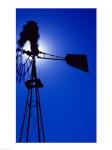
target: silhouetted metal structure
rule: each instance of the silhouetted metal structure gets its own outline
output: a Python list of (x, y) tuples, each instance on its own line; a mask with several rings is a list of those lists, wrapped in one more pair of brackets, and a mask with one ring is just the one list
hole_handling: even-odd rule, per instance
[[(37, 124), (36, 122), (37, 132), (37, 142), (45, 142), (45, 137), (43, 121), (42, 116), (41, 108), (40, 103), (39, 88), (43, 88), (43, 85), (38, 77), (36, 69), (36, 58), (42, 59), (57, 60), (64, 61), (69, 65), (73, 67), (77, 68), (83, 71), (88, 72), (88, 68), (87, 57), (86, 55), (74, 54), (68, 54), (64, 57), (53, 55), (46, 53), (43, 52), (38, 49), (38, 40), (40, 36), (39, 35), (39, 28), (35, 21), (30, 21), (23, 27), (23, 31), (20, 34), (20, 38), (18, 41), (18, 47), (16, 51), (17, 52), (16, 59), (16, 70), (17, 74), (16, 77), (19, 82), (23, 79), (25, 79), (25, 77), (28, 72), (30, 73), (29, 80), (25, 81), (25, 85), (28, 91), (25, 108), (20, 135), (19, 142), (29, 142), (30, 131), (31, 117), (32, 108), (34, 107), (36, 110), (36, 116)], [(31, 50), (25, 51), (27, 50), (23, 49), (24, 46), (27, 41), (29, 41), (31, 46)], [(27, 57), (26, 61), (24, 63), (23, 60), (23, 55), (26, 55)], [(33, 102), (33, 90), (35, 93), (35, 99)], [(41, 54), (42, 56), (39, 55)], [(26, 124), (26, 129), (25, 127)]]

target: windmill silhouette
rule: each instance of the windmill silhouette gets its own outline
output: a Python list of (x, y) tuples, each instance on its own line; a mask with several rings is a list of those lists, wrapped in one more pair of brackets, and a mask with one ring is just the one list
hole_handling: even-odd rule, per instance
[[(88, 66), (87, 57), (86, 55), (76, 54), (68, 54), (64, 57), (53, 55), (43, 52), (38, 48), (38, 41), (40, 37), (39, 32), (39, 28), (36, 22), (34, 21), (29, 21), (24, 25), (23, 30), (20, 34), (20, 38), (18, 41), (18, 47), (16, 50), (16, 78), (18, 82), (21, 82), (21, 80), (25, 79), (26, 76), (29, 72), (29, 79), (25, 81), (25, 85), (28, 91), (27, 95), (26, 102), (24, 110), (24, 114), (19, 138), (19, 142), (29, 142), (29, 141), (31, 134), (31, 128), (30, 130), (31, 124), (32, 110), (35, 109), (36, 115), (36, 123), (37, 133), (36, 131), (37, 137), (37, 142), (45, 142), (45, 137), (43, 120), (42, 116), (41, 105), (40, 101), (39, 88), (43, 88), (44, 86), (38, 76), (36, 65), (36, 59), (47, 59), (51, 60), (64, 61), (69, 65), (76, 68), (86, 72), (88, 72)], [(25, 51), (24, 46), (27, 41), (31, 42), (30, 43), (30, 49)], [(23, 59), (24, 55), (25, 55), (27, 59), (24, 61)]]

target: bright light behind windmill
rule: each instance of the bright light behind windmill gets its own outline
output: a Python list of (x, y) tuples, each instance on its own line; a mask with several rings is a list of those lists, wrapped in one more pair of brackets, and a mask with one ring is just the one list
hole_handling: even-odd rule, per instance
[[(39, 51), (46, 53), (52, 53), (51, 50), (51, 45), (47, 43), (48, 42), (42, 39), (40, 39), (39, 42)], [(36, 63), (40, 65), (42, 67), (46, 66), (47, 65), (47, 61), (43, 60), (45, 59), (39, 59), (39, 57), (36, 61)], [(40, 58), (42, 56), (43, 58), (43, 54), (39, 54)]]
[[(50, 49), (51, 51), (50, 45), (48, 45), (46, 41), (39, 40), (39, 51), (45, 52), (46, 53), (50, 53)], [(28, 41), (24, 44), (23, 49), (23, 50), (27, 51), (31, 51), (31, 48), (30, 41)], [(46, 61), (42, 59), (37, 58), (36, 60), (36, 64), (38, 64), (42, 67), (46, 65)], [(25, 63), (29, 56), (26, 54), (22, 54), (22, 62)], [(39, 54), (40, 57), (44, 55), (43, 54)], [(30, 61), (32, 59), (30, 56)]]

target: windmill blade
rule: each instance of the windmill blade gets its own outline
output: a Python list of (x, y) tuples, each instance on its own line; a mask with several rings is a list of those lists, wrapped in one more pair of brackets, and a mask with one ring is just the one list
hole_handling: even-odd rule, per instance
[(19, 47), (23, 47), (27, 41), (29, 41), (31, 45), (31, 49), (33, 54), (37, 53), (36, 52), (37, 49), (38, 51), (37, 46), (38, 48), (37, 42), (40, 36), (39, 33), (39, 28), (36, 23), (37, 22), (32, 21), (28, 21), (24, 26), (22, 32), (20, 33), (20, 37), (18, 41), (18, 45)]
[(65, 60), (67, 64), (71, 66), (79, 69), (83, 71), (88, 72), (88, 67), (87, 56), (86, 55), (76, 54), (68, 54), (65, 56)]

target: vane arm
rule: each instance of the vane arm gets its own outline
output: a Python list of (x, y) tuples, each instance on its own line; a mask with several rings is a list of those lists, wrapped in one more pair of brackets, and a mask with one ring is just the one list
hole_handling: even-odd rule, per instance
[(39, 50), (39, 54), (44, 54), (48, 56), (57, 57), (62, 59), (64, 58), (56, 55), (50, 54), (40, 51)]
[(57, 57), (58, 58), (51, 58), (49, 57), (45, 58), (47, 57), (42, 57), (38, 56), (38, 58), (42, 59), (53, 60), (62, 60), (63, 61), (65, 59), (61, 59)]
[(41, 59), (55, 60), (66, 60), (64, 59), (66, 58), (55, 55), (50, 54), (40, 51), (39, 50), (39, 54), (42, 54), (44, 56), (38, 56), (40, 55), (36, 56)]
[[(37, 53), (34, 55), (38, 57), (37, 58), (43, 59), (54, 60), (65, 60), (65, 58), (63, 57), (58, 56), (46, 53), (45, 53), (41, 51), (37, 50)], [(27, 54), (30, 58), (30, 55), (32, 58), (33, 55), (31, 51), (25, 51), (23, 48), (23, 54)], [(39, 56), (39, 53), (41, 55), (42, 53), (42, 56)]]

